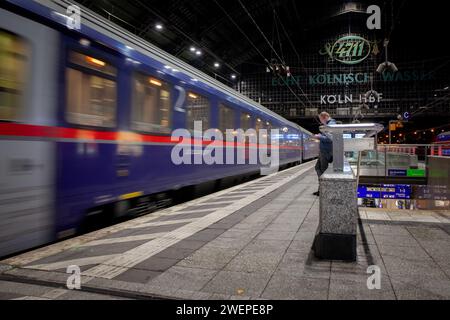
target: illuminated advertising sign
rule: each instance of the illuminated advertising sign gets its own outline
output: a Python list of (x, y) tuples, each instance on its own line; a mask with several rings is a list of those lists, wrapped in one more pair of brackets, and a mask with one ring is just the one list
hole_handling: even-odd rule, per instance
[(383, 93), (375, 93), (367, 92), (369, 93), (359, 95), (347, 94), (343, 95), (339, 94), (335, 95), (321, 95), (320, 100), (320, 105), (331, 105), (338, 104), (340, 105), (358, 103), (358, 104), (369, 103), (380, 103), (383, 99)]
[(369, 84), (371, 80), (371, 77), (376, 77), (377, 81), (388, 83), (397, 82), (405, 82), (428, 81), (435, 80), (435, 76), (434, 73), (427, 72), (424, 70), (420, 71), (416, 70), (401, 70), (395, 73), (389, 72), (385, 72), (380, 75), (375, 75), (366, 72), (346, 73), (320, 73), (309, 75), (298, 75), (287, 77), (273, 77), (271, 83), (272, 86), (277, 87), (302, 85), (317, 86), (345, 86), (354, 85)]
[(361, 63), (369, 57), (371, 53), (378, 54), (379, 52), (378, 46), (376, 42), (373, 43), (359, 36), (351, 35), (340, 38), (334, 43), (327, 43), (324, 48), (320, 52), (320, 54), (329, 56), (331, 59), (347, 65), (353, 65)]

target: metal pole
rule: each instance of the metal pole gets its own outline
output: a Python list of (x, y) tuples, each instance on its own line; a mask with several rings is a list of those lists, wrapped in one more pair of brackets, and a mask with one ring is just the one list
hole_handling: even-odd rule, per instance
[(393, 144), (392, 143), (392, 138), (391, 140), (392, 135), (391, 128), (391, 124), (393, 123), (392, 119), (389, 123), (389, 145)]
[(344, 146), (343, 131), (339, 131), (334, 133), (333, 134), (333, 163), (334, 171), (337, 172), (343, 172), (344, 170)]

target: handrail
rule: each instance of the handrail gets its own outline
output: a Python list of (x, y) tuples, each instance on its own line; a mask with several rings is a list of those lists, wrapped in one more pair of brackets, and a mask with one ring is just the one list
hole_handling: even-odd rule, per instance
[(397, 147), (395, 148), (402, 147), (408, 148), (419, 147), (432, 147), (436, 146), (449, 145), (450, 147), (450, 141), (447, 143), (443, 143), (425, 144), (379, 144), (378, 147)]

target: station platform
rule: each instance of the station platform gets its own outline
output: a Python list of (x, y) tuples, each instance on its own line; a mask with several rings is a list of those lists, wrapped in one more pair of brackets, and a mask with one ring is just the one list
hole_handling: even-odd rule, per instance
[[(0, 299), (175, 299), (206, 300), (315, 299), (323, 300), (356, 299), (450, 299), (450, 212), (388, 211), (364, 208), (360, 210), (358, 237), (358, 260), (354, 263), (316, 260), (311, 249), (319, 222), (319, 198), (312, 195), (319, 188), (314, 168), (315, 162), (309, 162), (296, 167), (130, 221), (59, 243), (0, 262)], [(77, 265), (82, 269), (81, 290), (67, 290), (66, 285), (68, 277), (67, 266)], [(381, 289), (368, 290), (368, 267), (374, 265), (381, 269)]]

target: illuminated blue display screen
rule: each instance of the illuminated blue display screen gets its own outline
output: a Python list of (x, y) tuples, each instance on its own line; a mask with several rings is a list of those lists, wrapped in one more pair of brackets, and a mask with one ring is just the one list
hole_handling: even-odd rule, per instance
[(411, 185), (383, 185), (379, 186), (360, 186), (358, 189), (358, 198), (363, 198), (384, 199), (411, 199), (412, 193), (412, 189)]

